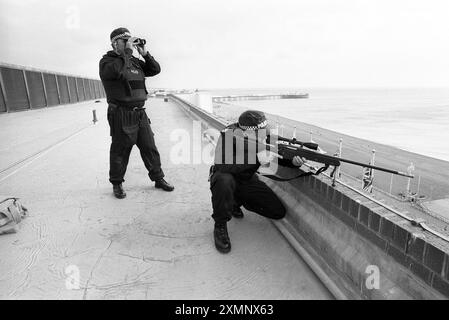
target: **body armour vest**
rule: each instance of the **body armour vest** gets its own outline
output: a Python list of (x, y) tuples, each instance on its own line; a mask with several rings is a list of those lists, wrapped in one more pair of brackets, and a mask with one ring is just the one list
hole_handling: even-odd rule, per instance
[(115, 80), (102, 80), (108, 101), (122, 102), (127, 104), (132, 103), (144, 102), (147, 98), (147, 92), (145, 84), (145, 75), (139, 64), (129, 59), (122, 69), (123, 78)]
[(214, 163), (215, 170), (226, 173), (230, 173), (242, 179), (249, 179), (259, 168), (260, 164), (257, 158), (257, 153), (260, 151), (265, 149), (265, 146), (257, 142), (259, 134), (263, 134), (263, 132), (251, 131), (244, 132), (239, 128), (237, 124), (232, 124), (225, 129), (220, 133), (215, 150)]

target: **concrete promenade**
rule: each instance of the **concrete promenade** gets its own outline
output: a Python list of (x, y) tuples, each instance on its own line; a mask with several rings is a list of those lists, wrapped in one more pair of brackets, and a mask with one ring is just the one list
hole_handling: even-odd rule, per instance
[[(158, 99), (150, 99), (147, 103), (147, 112), (151, 120), (167, 180), (175, 185), (175, 191), (168, 193), (155, 188), (149, 179), (137, 148), (133, 148), (124, 185), (128, 197), (120, 201), (112, 196), (112, 188), (108, 180), (110, 139), (104, 99), (99, 103), (89, 102), (38, 110), (0, 115), (0, 195), (20, 197), (30, 214), (21, 224), (17, 233), (0, 236), (0, 299), (332, 299), (330, 294), (272, 224), (266, 219), (245, 211), (245, 218), (241, 220), (233, 219), (228, 226), (233, 248), (230, 254), (224, 255), (217, 252), (213, 243), (210, 194), (207, 178), (209, 165), (205, 164), (175, 164), (170, 161), (170, 150), (176, 142), (169, 139), (174, 129), (182, 129), (192, 133), (192, 120), (176, 104)], [(92, 126), (92, 108), (97, 110), (99, 122)], [(79, 289), (76, 277), (79, 271)]]

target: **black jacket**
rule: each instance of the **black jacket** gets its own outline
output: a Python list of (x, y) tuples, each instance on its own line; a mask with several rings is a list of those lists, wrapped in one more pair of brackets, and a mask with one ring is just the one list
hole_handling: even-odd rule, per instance
[[(222, 131), (217, 143), (215, 151), (214, 169), (212, 170), (232, 174), (236, 179), (246, 180), (251, 178), (258, 170), (261, 164), (255, 154), (249, 155), (247, 142), (244, 146), (244, 152), (243, 163), (237, 164), (236, 158), (238, 153), (236, 144), (236, 139), (232, 140), (233, 151), (227, 149), (225, 140), (233, 136), (233, 132), (239, 125), (236, 123), (228, 126)], [(277, 159), (279, 165), (287, 167), (295, 167), (291, 160), (283, 159)], [(257, 152), (261, 150), (256, 149), (252, 149)], [(227, 131), (231, 135), (226, 135)], [(249, 159), (253, 159), (252, 163)], [(228, 160), (224, 159), (228, 157)], [(232, 161), (232, 164), (228, 163)]]
[[(119, 55), (113, 51), (110, 51), (101, 58), (99, 65), (99, 74), (105, 88), (109, 87), (119, 86), (123, 88), (128, 92), (132, 89), (126, 75), (127, 68), (132, 67), (139, 70), (142, 74), (142, 78), (147, 77), (154, 76), (160, 73), (161, 69), (159, 64), (149, 53), (144, 57), (145, 61), (143, 61), (131, 55), (131, 50), (126, 49), (126, 55)], [(112, 103), (125, 106), (128, 104), (136, 106), (136, 102), (130, 103), (126, 102), (126, 99), (121, 99), (113, 96), (106, 91), (108, 103)], [(146, 95), (143, 99), (139, 99), (138, 105), (143, 106), (146, 99)], [(143, 88), (146, 92), (145, 83), (143, 80)]]

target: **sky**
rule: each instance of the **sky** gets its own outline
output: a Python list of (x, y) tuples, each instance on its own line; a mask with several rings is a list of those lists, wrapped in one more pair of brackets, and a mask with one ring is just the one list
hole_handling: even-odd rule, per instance
[(26, 66), (98, 79), (98, 63), (103, 54), (111, 49), (108, 35), (117, 27), (127, 27), (132, 34), (147, 39), (147, 49), (161, 65), (162, 72), (149, 80), (150, 87), (183, 88), (287, 88), (338, 87), (449, 87), (449, 1), (445, 0), (208, 0), (129, 0), (125, 1), (65, 0), (0, 0), (0, 62)]

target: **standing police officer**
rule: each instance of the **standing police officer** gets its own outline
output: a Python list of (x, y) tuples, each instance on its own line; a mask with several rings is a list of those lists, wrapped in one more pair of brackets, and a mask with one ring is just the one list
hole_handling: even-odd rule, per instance
[[(110, 39), (113, 50), (104, 55), (99, 64), (99, 73), (106, 93), (108, 105), (108, 119), (112, 141), (110, 151), (110, 163), (109, 180), (113, 185), (113, 192), (116, 197), (121, 199), (127, 196), (122, 186), (131, 151), (134, 144), (139, 148), (142, 159), (149, 173), (150, 180), (155, 181), (155, 187), (171, 192), (175, 188), (164, 180), (164, 174), (161, 168), (160, 156), (154, 141), (154, 134), (150, 126), (150, 121), (143, 107), (147, 98), (147, 92), (145, 84), (145, 77), (155, 76), (160, 73), (160, 65), (149, 53), (145, 47), (145, 42), (131, 35), (127, 28), (118, 28), (111, 32)], [(134, 46), (145, 61), (132, 56)]]

